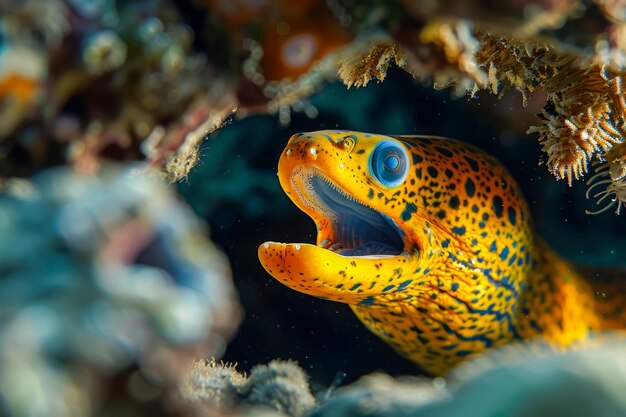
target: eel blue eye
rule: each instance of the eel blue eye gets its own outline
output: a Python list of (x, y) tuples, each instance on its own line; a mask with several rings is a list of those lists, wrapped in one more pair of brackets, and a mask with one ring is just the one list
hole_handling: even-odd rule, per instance
[(389, 170), (390, 171), (395, 171), (399, 168), (400, 164), (400, 161), (397, 155), (390, 155), (386, 157), (384, 164), (385, 169)]
[(409, 161), (407, 153), (404, 147), (395, 141), (391, 140), (383, 140), (376, 145), (370, 157), (370, 170), (373, 176), (383, 185), (387, 187), (394, 187), (399, 185), (404, 182), (408, 173), (409, 165)]

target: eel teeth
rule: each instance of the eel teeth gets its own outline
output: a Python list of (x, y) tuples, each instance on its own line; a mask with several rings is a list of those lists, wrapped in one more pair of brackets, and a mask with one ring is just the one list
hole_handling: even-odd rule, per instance
[(331, 243), (330, 239), (326, 239), (324, 240), (317, 245), (322, 248), (327, 249), (331, 246), (332, 242)]
[(344, 248), (343, 244), (337, 243), (329, 247), (328, 250), (332, 251), (336, 251)]
[(360, 201), (359, 201), (352, 195), (347, 193), (346, 191), (339, 187), (324, 176), (321, 176), (322, 180), (327, 183), (330, 187), (341, 195), (348, 200), (363, 205)]

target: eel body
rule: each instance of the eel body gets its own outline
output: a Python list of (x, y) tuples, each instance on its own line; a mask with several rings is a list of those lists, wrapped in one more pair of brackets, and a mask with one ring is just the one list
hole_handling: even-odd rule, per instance
[(362, 322), (397, 351), (431, 374), (439, 375), (469, 356), (506, 343), (542, 336), (554, 349), (563, 349), (585, 340), (594, 330), (626, 328), (624, 286), (619, 278), (611, 280), (590, 271), (586, 273), (562, 259), (534, 234), (527, 205), (516, 182), (495, 158), (470, 145), (446, 138), (418, 136), (387, 136), (348, 131), (321, 131), (292, 135), (279, 161), (278, 176), (283, 189), (296, 205), (313, 219), (317, 227), (317, 244), (266, 242), (259, 247), (260, 261), (269, 274), (292, 289), (318, 297), (348, 304)]

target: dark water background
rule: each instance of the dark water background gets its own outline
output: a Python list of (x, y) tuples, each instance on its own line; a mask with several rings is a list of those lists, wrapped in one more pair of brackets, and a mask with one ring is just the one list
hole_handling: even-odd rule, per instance
[(362, 326), (346, 305), (317, 299), (291, 290), (269, 276), (257, 260), (257, 246), (267, 240), (287, 242), (315, 242), (315, 227), (312, 221), (295, 207), (281, 190), (276, 175), (277, 162), (288, 138), (295, 132), (328, 129), (343, 129), (389, 134), (429, 134), (456, 138), (476, 145), (499, 158), (521, 185), (533, 213), (537, 230), (560, 254), (576, 262), (597, 265), (626, 265), (626, 212), (617, 217), (612, 210), (597, 216), (585, 215), (585, 209), (596, 209), (595, 202), (585, 199), (586, 184), (580, 181), (569, 187), (565, 181), (557, 181), (539, 161), (542, 155), (536, 138), (524, 133), (533, 120), (532, 100), (527, 108), (522, 108), (519, 93), (509, 93), (500, 100), (486, 93), (476, 98), (452, 98), (450, 90), (438, 91), (417, 83), (402, 71), (391, 70), (385, 83), (372, 83), (365, 88), (348, 90), (339, 83), (329, 84), (311, 100), (320, 112), (315, 120), (294, 112), (290, 126), (281, 129), (275, 116), (256, 116), (234, 121), (205, 140), (199, 165), (194, 169), (187, 182), (180, 185), (180, 191), (198, 214), (209, 222), (213, 239), (228, 255), (245, 313), (245, 319), (237, 335), (228, 346), (224, 359), (240, 364), (237, 368), (247, 372), (252, 366), (277, 358), (297, 360), (310, 374), (315, 386), (329, 385), (339, 375), (345, 373), (344, 384), (366, 373), (381, 369), (392, 374), (419, 374), (419, 369), (393, 352), (390, 348)]

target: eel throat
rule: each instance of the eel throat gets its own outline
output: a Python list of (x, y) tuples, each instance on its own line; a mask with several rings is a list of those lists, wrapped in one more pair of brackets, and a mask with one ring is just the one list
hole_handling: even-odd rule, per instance
[(291, 176), (293, 187), (303, 204), (316, 211), (330, 222), (325, 231), (328, 235), (320, 241), (320, 246), (345, 256), (361, 257), (366, 256), (380, 257), (401, 255), (404, 250), (404, 233), (388, 216), (366, 205), (335, 184), (316, 169), (307, 170), (297, 169)]

